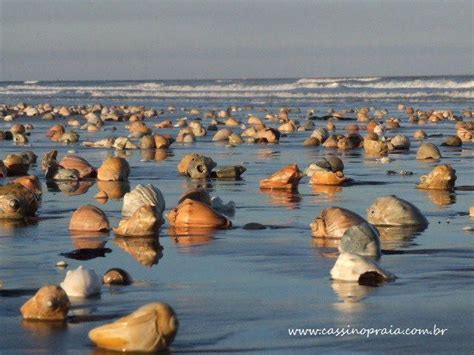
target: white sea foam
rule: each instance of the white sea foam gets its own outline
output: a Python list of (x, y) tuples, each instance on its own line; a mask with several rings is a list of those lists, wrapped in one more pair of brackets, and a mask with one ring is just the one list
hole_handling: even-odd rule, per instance
[(399, 81), (385, 81), (374, 83), (363, 84), (359, 83), (351, 83), (343, 84), (343, 86), (353, 88), (364, 88), (387, 89), (419, 89), (423, 88), (434, 89), (474, 89), (474, 80), (459, 82), (452, 80), (443, 80), (421, 80)]

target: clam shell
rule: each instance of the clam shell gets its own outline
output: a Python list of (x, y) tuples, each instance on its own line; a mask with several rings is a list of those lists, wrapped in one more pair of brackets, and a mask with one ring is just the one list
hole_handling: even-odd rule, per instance
[(23, 319), (42, 320), (46, 320), (50, 321), (57, 320), (65, 320), (70, 307), (70, 302), (66, 293), (62, 288), (55, 285), (46, 285), (39, 289), (35, 295), (22, 305), (20, 311), (22, 315)]
[(59, 163), (64, 169), (77, 170), (81, 179), (86, 177), (90, 177), (95, 175), (95, 169), (84, 159), (76, 155), (65, 155)]
[(353, 226), (347, 229), (341, 238), (338, 249), (340, 253), (346, 252), (364, 256), (368, 256), (376, 258), (380, 258), (381, 254), (379, 235), (378, 231), (367, 223), (361, 223), (361, 224)]
[(340, 254), (335, 264), (330, 273), (333, 280), (347, 281), (358, 282), (362, 275), (368, 272), (374, 272), (382, 276), (384, 280), (391, 281), (395, 279), (395, 276), (387, 271), (383, 270), (379, 265), (369, 258), (359, 255), (344, 252)]
[(130, 218), (125, 218), (120, 221), (118, 227), (113, 230), (117, 235), (129, 237), (138, 237), (151, 236), (156, 235), (158, 227), (161, 222), (161, 216), (157, 216), (157, 214), (154, 206), (148, 205), (143, 205), (134, 212)]
[(451, 190), (454, 188), (457, 177), (456, 174), (456, 170), (449, 165), (439, 165), (434, 168), (428, 175), (424, 175), (420, 177), (420, 182), (417, 186), (417, 188), (422, 189), (447, 190)]
[(94, 270), (81, 266), (74, 270), (68, 271), (64, 280), (60, 285), (69, 297), (74, 297), (85, 298), (101, 293), (101, 280)]
[(110, 157), (105, 160), (101, 166), (97, 171), (97, 179), (101, 181), (123, 181), (127, 180), (130, 173), (130, 168), (128, 163), (126, 159), (119, 157)]
[(122, 215), (125, 217), (131, 217), (136, 210), (142, 206), (147, 205), (153, 206), (157, 214), (161, 216), (165, 208), (165, 201), (161, 191), (154, 186), (150, 184), (144, 185), (139, 184), (131, 192), (124, 194), (124, 199), (122, 211)]
[(421, 144), (417, 152), (416, 157), (417, 160), (437, 160), (441, 158), (441, 154), (438, 148), (435, 144), (427, 142), (422, 144)]
[(264, 179), (260, 181), (260, 189), (284, 189), (293, 190), (297, 188), (299, 181), (304, 175), (299, 169), (297, 165), (289, 165), (281, 169), (273, 174), (268, 178)]
[(69, 226), (69, 230), (74, 231), (101, 232), (105, 232), (110, 230), (110, 225), (107, 217), (103, 211), (97, 207), (90, 205), (84, 205), (75, 210), (72, 215), (70, 221)]
[(129, 285), (132, 283), (132, 279), (130, 275), (124, 270), (120, 268), (113, 268), (106, 271), (103, 277), (103, 282), (104, 284), (113, 285)]
[(171, 345), (177, 333), (179, 323), (176, 315), (174, 311), (169, 305), (162, 303), (152, 303), (141, 307), (131, 314), (116, 321), (93, 329), (89, 333), (89, 337), (98, 347), (111, 350), (120, 351), (154, 352), (164, 350)]
[(378, 197), (367, 210), (368, 221), (375, 225), (393, 226), (416, 225), (427, 225), (428, 221), (418, 208), (409, 202), (394, 195)]
[(320, 214), (310, 225), (313, 237), (318, 237), (341, 238), (349, 227), (363, 223), (367, 223), (364, 218), (349, 210), (338, 207), (330, 207), (323, 210)]
[(177, 207), (169, 212), (167, 216), (170, 225), (178, 227), (201, 228), (212, 228), (221, 229), (230, 228), (232, 224), (231, 224), (230, 220), (216, 212), (213, 208), (208, 205), (201, 202), (189, 199), (186, 199), (177, 206)]

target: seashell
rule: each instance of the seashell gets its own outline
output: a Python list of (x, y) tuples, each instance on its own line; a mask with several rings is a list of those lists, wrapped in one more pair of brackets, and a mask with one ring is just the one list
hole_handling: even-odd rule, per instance
[(327, 185), (338, 186), (342, 185), (350, 180), (343, 175), (345, 174), (341, 171), (336, 172), (328, 171), (318, 170), (313, 172), (310, 180), (310, 184), (317, 185)]
[(407, 136), (403, 135), (397, 135), (392, 138), (391, 139), (388, 146), (390, 150), (408, 150), (410, 147), (410, 142)]
[(320, 141), (317, 138), (313, 137), (308, 137), (303, 143), (304, 146), (318, 146), (320, 145)]
[(201, 188), (197, 188), (188, 191), (183, 194), (180, 198), (178, 202), (179, 205), (182, 202), (186, 199), (190, 199), (196, 201), (201, 202), (205, 204), (210, 206), (211, 204), (211, 198), (209, 194), (205, 189)]
[(448, 190), (452, 190), (454, 188), (455, 182), (457, 178), (456, 174), (456, 170), (451, 167), (451, 165), (439, 165), (434, 168), (428, 175), (424, 175), (420, 177), (420, 183), (416, 187), (420, 189)]
[(427, 142), (428, 143), (422, 143), (419, 148), (416, 155), (416, 159), (419, 160), (438, 160), (441, 158), (441, 154), (438, 148), (435, 144)]
[(79, 134), (73, 131), (69, 131), (71, 132), (66, 132), (60, 136), (59, 141), (59, 142), (69, 144), (78, 142), (80, 137)]
[(75, 181), (79, 180), (79, 173), (77, 170), (73, 169), (63, 169), (59, 167), (59, 165), (54, 164), (48, 168), (45, 175), (46, 179), (50, 180), (61, 181)]
[(426, 138), (427, 136), (426, 132), (422, 130), (418, 130), (414, 133), (413, 137), (418, 140), (422, 140)]
[(128, 163), (126, 159), (119, 157), (109, 157), (103, 162), (101, 166), (97, 171), (97, 179), (101, 181), (123, 181), (127, 180), (130, 172), (130, 168)]
[(140, 149), (154, 149), (155, 147), (155, 140), (153, 136), (149, 135), (145, 135), (141, 138), (140, 143)]
[(25, 164), (35, 164), (37, 161), (38, 156), (32, 151), (25, 151), (19, 154), (22, 156), (22, 157)]
[(341, 137), (341, 138), (337, 140), (337, 148), (341, 150), (347, 150), (356, 148), (357, 146), (354, 142), (353, 140), (348, 137)]
[(27, 175), (30, 164), (25, 162), (25, 161), (22, 155), (18, 154), (8, 154), (3, 161), (3, 163), (7, 170), (8, 176), (12, 176)]
[(116, 321), (93, 329), (89, 333), (89, 337), (98, 347), (116, 351), (153, 352), (162, 351), (169, 347), (173, 341), (177, 333), (179, 324), (175, 312), (169, 305), (162, 303), (151, 303), (141, 307), (131, 314)]
[(25, 134), (14, 134), (13, 136), (13, 140), (15, 145), (25, 145), (29, 143), (29, 141)]
[(235, 207), (236, 209), (235, 203), (234, 201), (230, 201), (226, 203), (225, 204), (221, 198), (216, 196), (211, 198), (211, 207), (217, 211), (221, 212), (228, 215), (233, 215), (235, 212)]
[(60, 287), (53, 285), (46, 285), (39, 289), (35, 295), (22, 305), (20, 311), (22, 315), (23, 319), (38, 320), (45, 320), (50, 321), (61, 320), (65, 320), (70, 307), (70, 301), (65, 291)]
[(289, 122), (284, 123), (278, 127), (278, 131), (281, 133), (288, 133), (295, 132), (297, 129), (297, 127), (294, 121), (292, 120), (287, 121)]
[(186, 175), (192, 178), (198, 179), (205, 178), (209, 177), (213, 168), (216, 166), (216, 163), (210, 158), (204, 156), (200, 156), (193, 157), (188, 166), (186, 171)]
[(228, 139), (233, 133), (230, 129), (226, 128), (223, 128), (216, 132), (216, 133), (212, 139), (212, 141), (217, 142), (227, 141)]
[(329, 137), (329, 133), (327, 129), (325, 128), (317, 128), (312, 132), (311, 137), (317, 138), (321, 143), (324, 143)]
[(304, 175), (299, 169), (295, 163), (294, 165), (289, 165), (281, 169), (273, 174), (268, 178), (264, 179), (260, 181), (260, 189), (282, 189), (293, 190), (297, 189), (299, 181)]
[(427, 220), (418, 208), (409, 202), (394, 195), (390, 195), (377, 198), (367, 210), (368, 221), (374, 225), (393, 226), (416, 225), (429, 225)]
[(42, 189), (41, 184), (39, 180), (36, 176), (30, 175), (31, 176), (26, 176), (20, 177), (14, 180), (13, 179), (13, 183), (19, 184), (25, 187), (36, 194), (37, 196), (41, 196), (42, 194)]
[(94, 270), (86, 268), (81, 265), (77, 269), (68, 271), (64, 280), (60, 285), (69, 297), (73, 297), (86, 298), (101, 293), (101, 281), (99, 277)]
[(0, 220), (19, 220), (27, 217), (34, 216), (38, 208), (39, 202), (37, 195), (34, 192), (20, 184), (16, 183), (11, 183), (0, 187)]
[(130, 187), (128, 183), (127, 182), (117, 181), (97, 181), (97, 186), (99, 191), (105, 193), (108, 199), (121, 199), (126, 193), (130, 191)]
[(125, 217), (131, 217), (135, 212), (139, 208), (145, 205), (149, 205), (153, 207), (157, 215), (157, 216), (161, 216), (165, 208), (165, 201), (161, 191), (154, 186), (150, 184), (144, 185), (139, 184), (130, 192), (125, 194), (123, 203), (122, 214)]
[(155, 126), (153, 127), (161, 129), (164, 128), (171, 128), (173, 125), (171, 120), (165, 120), (161, 122), (153, 125)]
[(0, 160), (0, 178), (7, 177), (8, 173), (7, 167), (4, 164), (2, 160)]
[(445, 146), (457, 147), (462, 146), (462, 140), (456, 135), (452, 136), (450, 136), (446, 138), (444, 142), (440, 145)]
[(310, 224), (313, 237), (318, 237), (341, 238), (349, 227), (363, 223), (367, 223), (364, 218), (349, 210), (338, 207), (330, 207), (321, 211), (320, 215)]
[(198, 154), (193, 153), (195, 154), (189, 154), (184, 156), (181, 160), (177, 167), (178, 171), (181, 175), (186, 175), (189, 167), (192, 162), (197, 159), (201, 158), (205, 158), (206, 164), (206, 165), (211, 166), (213, 167), (209, 170), (212, 170), (217, 164), (210, 158), (204, 157)]
[(131, 276), (124, 270), (120, 268), (113, 268), (108, 270), (107, 270), (103, 277), (103, 282), (104, 284), (113, 285), (129, 285), (133, 282)]
[(156, 134), (154, 136), (155, 147), (158, 149), (165, 149), (169, 147), (174, 141), (174, 140), (172, 137)]
[(135, 137), (140, 137), (151, 133), (151, 130), (144, 122), (140, 121), (135, 121), (130, 124), (128, 128), (131, 135)]
[(222, 167), (214, 172), (212, 172), (212, 177), (218, 178), (222, 178), (239, 179), (241, 175), (242, 174), (247, 170), (244, 166), (238, 165), (236, 166), (226, 166)]
[(18, 123), (11, 125), (10, 131), (13, 135), (17, 134), (21, 134), (25, 133), (26, 130), (24, 125)]
[(132, 237), (137, 237), (152, 236), (156, 234), (160, 223), (161, 223), (161, 216), (157, 216), (157, 214), (154, 206), (148, 205), (143, 205), (134, 212), (130, 218), (125, 218), (120, 220), (118, 228), (113, 229), (115, 233), (121, 236)]
[(132, 256), (142, 265), (147, 267), (151, 267), (159, 262), (158, 261), (162, 256), (162, 248), (157, 238), (153, 237), (151, 238), (115, 238), (115, 243), (121, 248)]
[(115, 140), (114, 138), (107, 138), (105, 139), (99, 140), (95, 142), (83, 142), (83, 145), (87, 147), (100, 148), (112, 148), (114, 144)]
[(187, 198), (175, 208), (168, 213), (167, 217), (171, 225), (177, 227), (202, 228), (208, 228), (223, 229), (230, 228), (232, 224), (231, 224), (230, 220), (216, 212), (212, 207), (204, 203)]
[(139, 147), (132, 142), (126, 137), (119, 137), (115, 139), (113, 143), (113, 147), (118, 150), (125, 150), (129, 149), (130, 150), (136, 149)]
[(384, 281), (391, 281), (395, 279), (395, 276), (387, 271), (383, 270), (379, 265), (369, 258), (359, 255), (344, 252), (340, 254), (334, 266), (330, 271), (331, 277), (334, 280), (358, 282), (360, 280), (361, 276), (367, 273), (372, 272), (380, 275)]
[(70, 220), (69, 227), (69, 231), (76, 231), (99, 232), (106, 232), (110, 230), (110, 225), (107, 217), (103, 211), (97, 207), (90, 205), (84, 205), (75, 210), (72, 215)]
[(388, 147), (386, 143), (386, 142), (378, 140), (373, 140), (365, 138), (363, 143), (363, 147), (366, 154), (370, 156), (383, 156), (387, 155), (388, 151)]
[(74, 170), (78, 171), (79, 175), (79, 178), (93, 177), (96, 173), (95, 169), (84, 159), (76, 155), (65, 155), (59, 163), (59, 165), (65, 169)]
[(235, 145), (240, 144), (244, 143), (243, 142), (242, 138), (238, 134), (232, 133), (228, 138), (229, 144)]
[(379, 235), (378, 231), (369, 224), (364, 222), (358, 225), (354, 225), (347, 229), (341, 238), (338, 248), (339, 252), (345, 252), (365, 256), (380, 258), (381, 254)]
[(256, 132), (255, 136), (254, 136), (258, 141), (266, 143), (278, 143), (279, 141), (280, 136), (280, 132), (272, 128), (266, 128), (260, 130)]
[(247, 137), (245, 138), (254, 137), (257, 135), (257, 131), (254, 127), (250, 127), (246, 129), (241, 133), (242, 138), (243, 137)]
[(322, 145), (323, 145), (323, 147), (330, 149), (334, 149), (338, 148), (338, 138), (339, 140), (340, 136), (339, 137), (335, 135), (331, 135), (326, 139)]
[(47, 137), (51, 139), (52, 141), (56, 141), (56, 142), (60, 140), (61, 136), (65, 133), (65, 129), (63, 125), (59, 124), (55, 125), (52, 126), (52, 127), (48, 129), (47, 133)]

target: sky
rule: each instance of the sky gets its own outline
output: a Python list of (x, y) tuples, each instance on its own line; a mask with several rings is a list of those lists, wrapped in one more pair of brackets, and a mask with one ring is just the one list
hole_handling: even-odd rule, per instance
[(303, 77), (473, 74), (473, 1), (399, 0), (345, 0), (187, 0), (0, 0), (0, 81), (33, 80), (127, 80), (230, 78), (288, 78)]

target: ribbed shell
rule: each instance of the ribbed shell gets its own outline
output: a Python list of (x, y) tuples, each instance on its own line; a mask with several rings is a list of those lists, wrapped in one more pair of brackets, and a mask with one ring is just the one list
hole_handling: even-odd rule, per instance
[(147, 205), (154, 206), (155, 210), (160, 215), (162, 214), (165, 208), (165, 201), (161, 191), (154, 186), (150, 184), (144, 185), (139, 184), (130, 192), (125, 194), (123, 203), (122, 214), (124, 217), (128, 217), (132, 216), (135, 211), (142, 206)]
[(82, 178), (89, 177), (95, 174), (95, 169), (84, 159), (76, 155), (65, 155), (59, 163), (59, 165), (66, 169), (76, 169), (79, 173), (79, 177)]
[(69, 226), (69, 230), (74, 231), (102, 232), (110, 231), (110, 225), (107, 217), (103, 211), (97, 207), (92, 205), (85, 205), (80, 207), (74, 211), (71, 217)]
[(136, 210), (130, 218), (125, 218), (120, 221), (118, 227), (114, 229), (115, 233), (121, 236), (132, 237), (137, 237), (152, 236), (156, 234), (158, 225), (161, 221), (161, 216), (157, 218), (156, 212), (153, 206), (149, 205), (143, 205)]
[(231, 227), (231, 222), (225, 217), (218, 213), (207, 204), (197, 201), (189, 199), (186, 199), (176, 207), (176, 208), (169, 212), (168, 217), (170, 225), (178, 227), (201, 228), (210, 228), (223, 229)]

